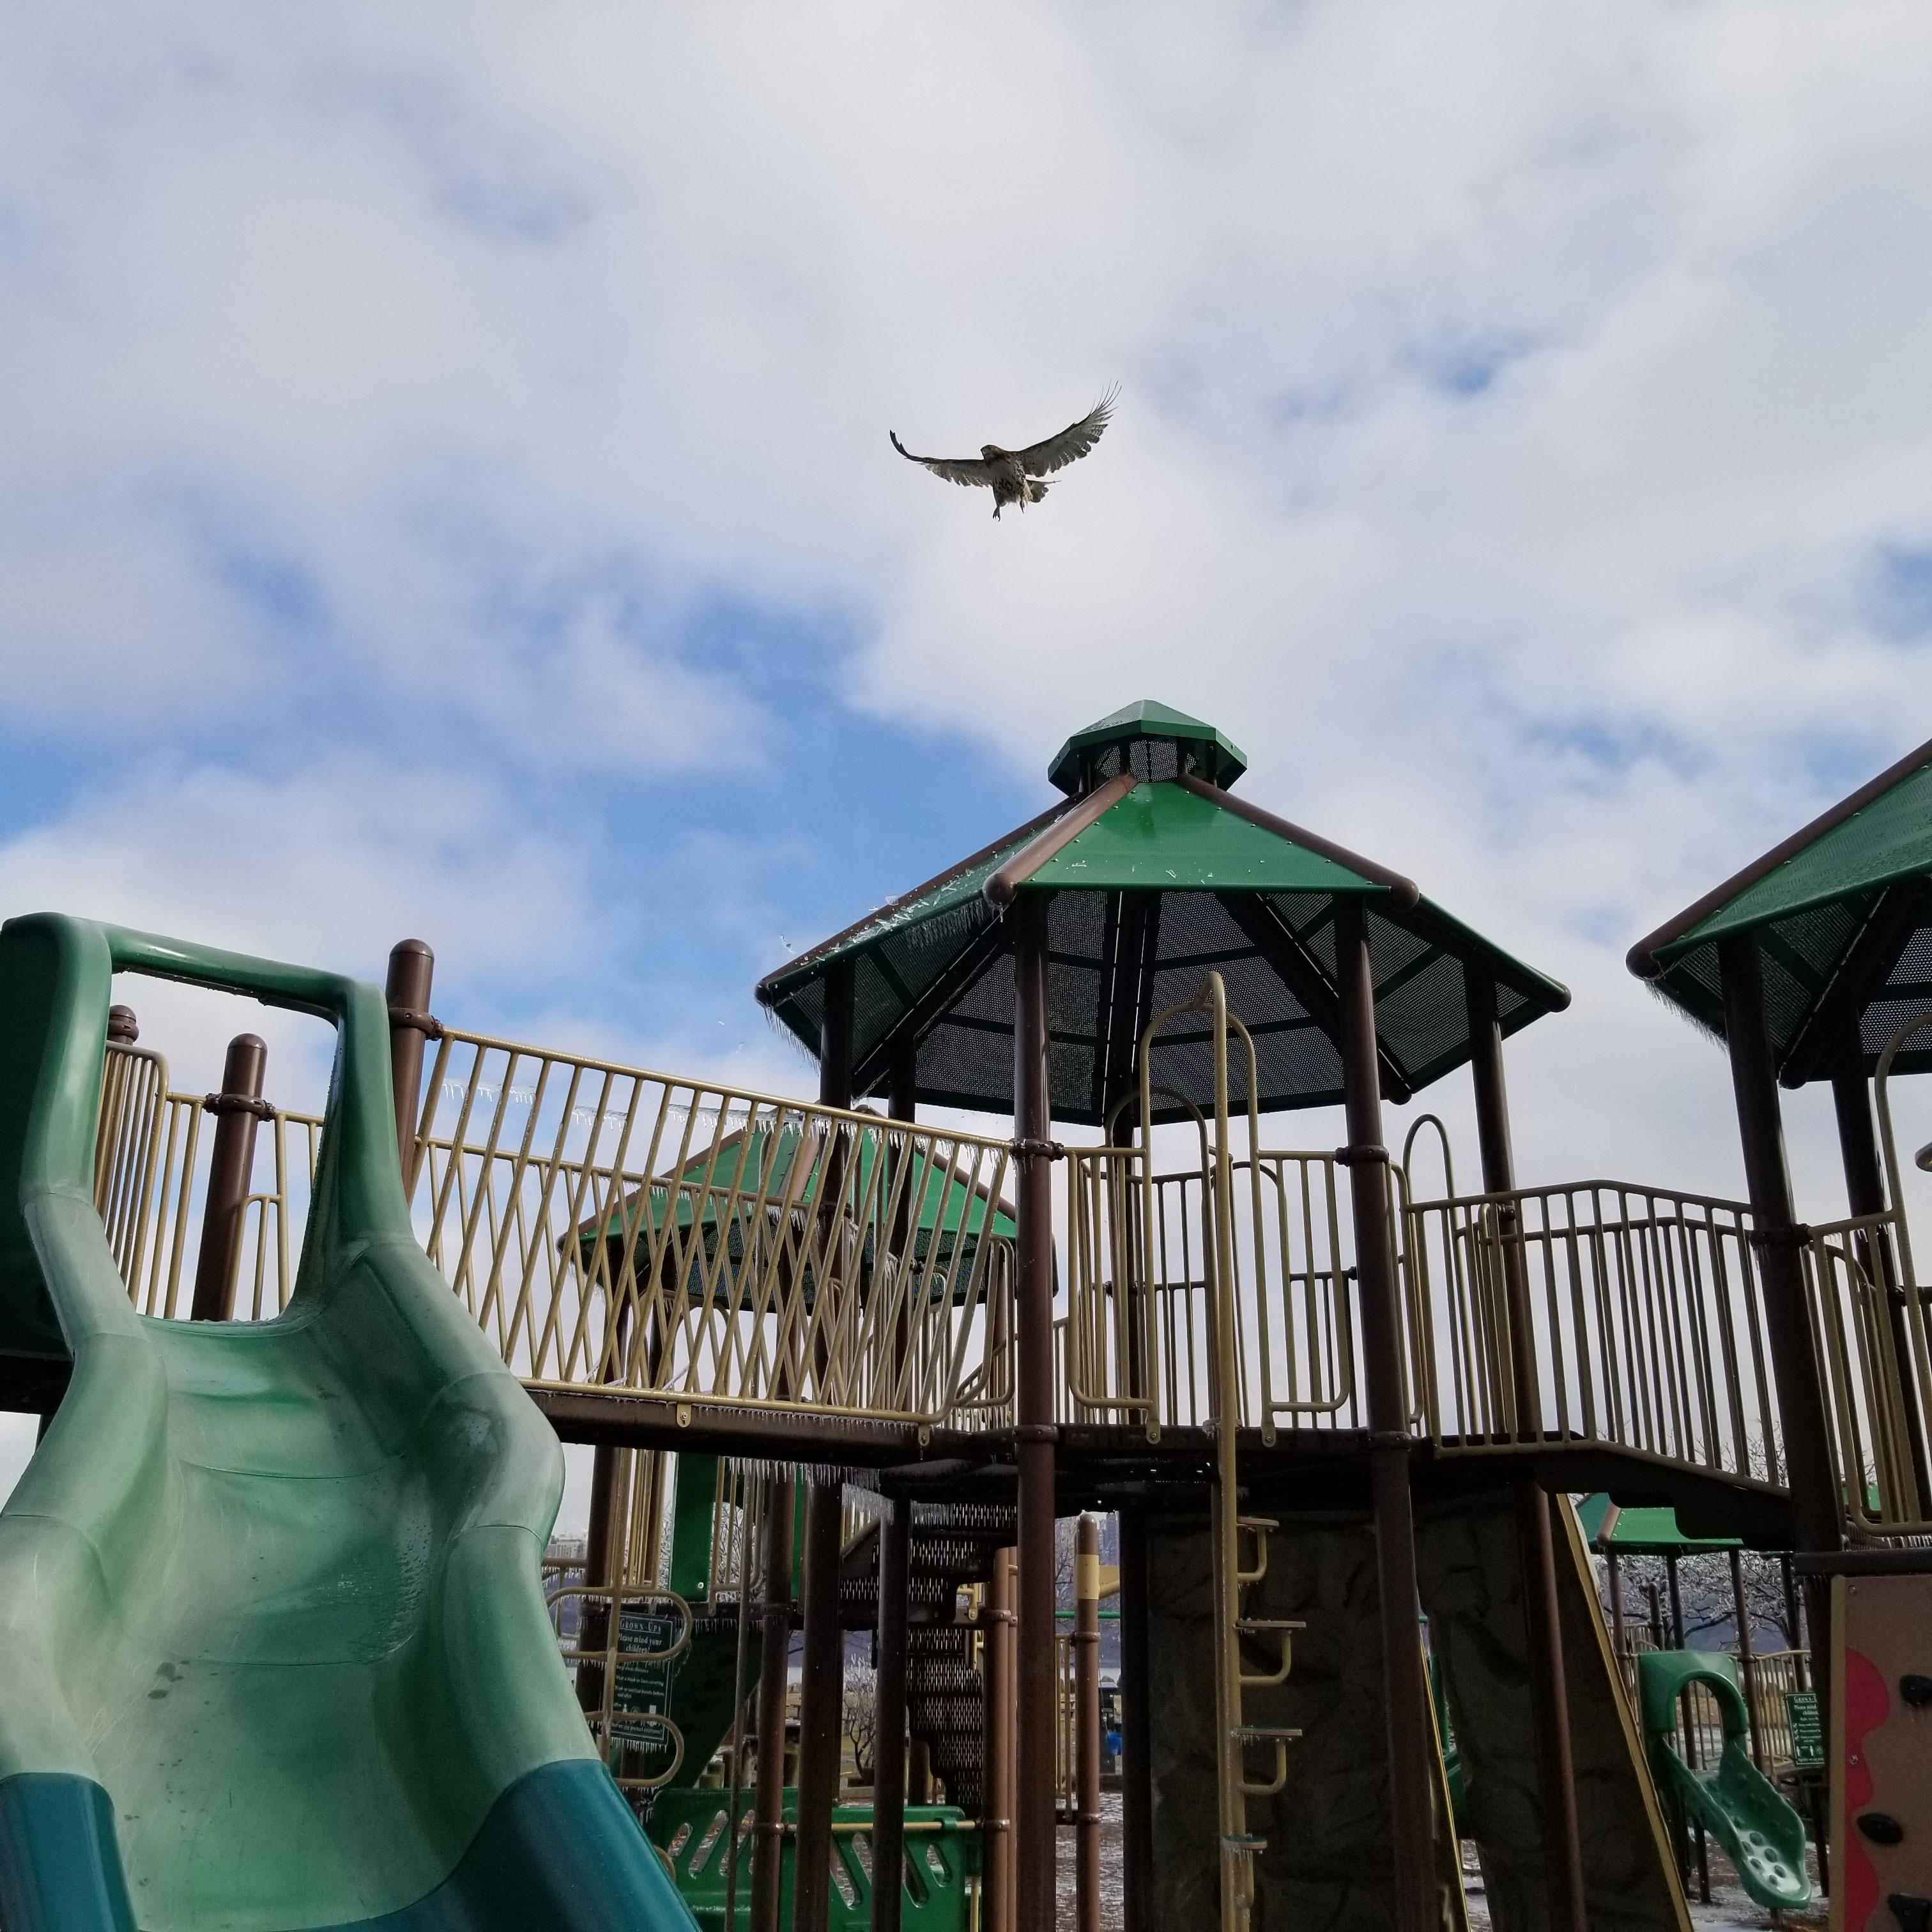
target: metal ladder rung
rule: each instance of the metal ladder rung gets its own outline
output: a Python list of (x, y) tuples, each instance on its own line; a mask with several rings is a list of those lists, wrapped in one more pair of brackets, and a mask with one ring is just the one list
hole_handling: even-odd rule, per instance
[(1299, 1620), (1237, 1618), (1237, 1628), (1244, 1633), (1258, 1633), (1271, 1630), (1300, 1630), (1307, 1628), (1305, 1622)]
[(1232, 1726), (1230, 1736), (1241, 1742), (1292, 1741), (1300, 1738), (1304, 1734), (1299, 1728), (1243, 1726)]

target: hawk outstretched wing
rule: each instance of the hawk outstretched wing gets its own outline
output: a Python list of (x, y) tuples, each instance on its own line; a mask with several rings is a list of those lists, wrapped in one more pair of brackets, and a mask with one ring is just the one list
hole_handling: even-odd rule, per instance
[(1108, 424), (1118, 391), (1112, 388), (1087, 416), (1053, 436), (1018, 452), (1020, 463), (1026, 473), (1034, 477), (1049, 475), (1088, 453), (1095, 446)]
[(916, 456), (905, 448), (894, 432), (888, 430), (893, 447), (904, 457), (924, 466), (941, 478), (964, 486), (992, 486), (994, 480), (989, 464), (982, 458), (950, 459)]

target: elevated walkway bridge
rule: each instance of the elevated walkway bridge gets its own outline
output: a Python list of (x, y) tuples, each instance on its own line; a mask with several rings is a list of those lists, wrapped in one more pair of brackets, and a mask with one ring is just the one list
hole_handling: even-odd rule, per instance
[[(424, 1251), (566, 1440), (841, 1468), (896, 1472), (936, 1500), (1011, 1497), (1016, 1322), (1010, 1142), (822, 1106), (439, 1027), (422, 1068), (409, 1188)], [(1458, 1191), (1446, 1133), (1426, 1115), (1390, 1167), (1414, 1488), (1418, 1503), (1492, 1488), (1532, 1470), (1548, 1489), (1670, 1503), (1684, 1525), (1789, 1548), (1789, 1498), (1752, 1215), (1740, 1202), (1606, 1178), (1493, 1194)], [(1216, 1447), (1212, 1311), (1224, 1284), (1234, 1309), (1238, 1439), (1244, 1483), (1257, 1505), (1365, 1507), (1368, 1440), (1348, 1191), (1335, 1152), (1254, 1147), (1237, 1126), (1218, 1211), (1214, 1122), (1204, 1118), (1138, 1144), (1055, 1147), (1057, 1476), (1068, 1511), (1124, 1496), (1204, 1495)], [(1932, 1382), (1932, 1332), (1900, 1210), (1802, 1230), (1809, 1317), (1826, 1380), (1846, 1535), (1865, 1543), (1932, 1535), (1923, 1421)], [(112, 1044), (103, 1083), (96, 1199), (134, 1305), (151, 1316), (186, 1316), (212, 1143), (202, 1096), (176, 1090), (158, 1052)], [(248, 1193), (233, 1259), (236, 1313), (272, 1318), (288, 1303), (322, 1123), (262, 1106), (273, 1180)], [(10, 1404), (44, 1408), (58, 1371), (24, 1360), (7, 1365)], [(1520, 1413), (1511, 1361), (1527, 1350), (1540, 1408)]]

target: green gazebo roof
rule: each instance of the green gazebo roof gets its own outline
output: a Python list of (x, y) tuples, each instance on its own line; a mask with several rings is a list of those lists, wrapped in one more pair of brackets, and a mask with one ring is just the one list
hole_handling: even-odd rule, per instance
[[(812, 1166), (794, 1190), (790, 1185), (793, 1165), (804, 1138), (795, 1126), (772, 1129), (737, 1130), (686, 1160), (674, 1176), (647, 1184), (651, 1226), (662, 1228), (674, 1197), (676, 1225), (691, 1227), (702, 1201), (704, 1221), (713, 1222), (722, 1209), (728, 1212), (788, 1198), (794, 1212), (809, 1210), (817, 1200), (826, 1144), (814, 1141), (812, 1145)], [(918, 1202), (914, 1228), (922, 1234), (981, 1235), (990, 1224), (996, 1238), (1015, 1239), (1018, 1226), (1006, 1202), (990, 1199), (985, 1189), (972, 1186), (956, 1169), (916, 1149), (913, 1154), (916, 1178), (907, 1189), (907, 1199)], [(578, 1232), (580, 1239), (628, 1238), (644, 1190), (638, 1190)], [(877, 1130), (859, 1130), (857, 1191), (861, 1198), (872, 1198), (874, 1170), (890, 1131), (883, 1120)]]
[[(898, 1054), (910, 1054), (920, 1101), (999, 1113), (1012, 1111), (1014, 975), (1006, 910), (1022, 892), (1048, 896), (1052, 1116), (1061, 1122), (1100, 1125), (1110, 1102), (1128, 1088), (1140, 1036), (1155, 1011), (1191, 997), (1210, 968), (1223, 974), (1231, 1007), (1254, 1035), (1263, 1110), (1336, 1103), (1342, 1097), (1334, 913), (1344, 897), (1361, 902), (1373, 970), (1384, 1091), (1399, 1100), (1463, 1061), (1470, 1052), (1466, 975), (1492, 976), (1505, 1032), (1568, 1004), (1567, 990), (1495, 947), (1426, 900), (1402, 876), (1234, 797), (1200, 772), (1202, 764), (1238, 776), (1241, 754), (1213, 727), (1155, 704), (1143, 703), (1073, 736), (1053, 762), (1056, 782), (1075, 775), (1080, 793), (766, 977), (757, 997), (815, 1052), (829, 971), (849, 962), (854, 987), (854, 1091), (864, 1094), (886, 1084)], [(1159, 1079), (1201, 1105), (1212, 1101), (1210, 1050), (1204, 1024), (1188, 1019), (1163, 1030)]]
[[(689, 1255), (692, 1291), (700, 1292), (707, 1262), (716, 1259), (721, 1219), (731, 1274), (735, 1280), (750, 1220), (773, 1216), (781, 1202), (795, 1216), (808, 1215), (818, 1200), (830, 1144), (788, 1126), (738, 1129), (687, 1158), (674, 1172), (650, 1180), (574, 1231), (580, 1246), (608, 1242), (614, 1252), (634, 1244), (642, 1216), (654, 1232), (671, 1222), (682, 1232), (700, 1228), (703, 1240)], [(956, 1167), (916, 1146), (911, 1179), (904, 1184), (915, 1262), (946, 1268), (970, 1258), (982, 1238), (1011, 1243), (1018, 1232), (1012, 1208)], [(877, 1220), (894, 1184), (878, 1173), (880, 1158), (887, 1152), (892, 1130), (882, 1120), (876, 1129), (861, 1128), (856, 1134), (856, 1197), (868, 1205), (868, 1244), (878, 1233)], [(794, 1184), (793, 1169), (802, 1146), (812, 1165)]]
[[(1856, 1046), (1868, 1072), (1904, 1024), (1932, 1010), (1932, 743), (1924, 745), (1632, 947), (1628, 966), (1693, 1018), (1721, 1037), (1724, 1010), (1717, 952), (1720, 938), (1748, 931), (1758, 935), (1767, 1022), (1780, 1077), (1788, 1086), (1830, 1075)], [(1932, 1071), (1932, 1028), (1894, 1063), (1900, 1071)]]

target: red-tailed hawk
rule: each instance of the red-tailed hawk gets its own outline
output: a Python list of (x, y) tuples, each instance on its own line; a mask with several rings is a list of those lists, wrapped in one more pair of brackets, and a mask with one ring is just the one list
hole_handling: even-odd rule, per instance
[(992, 444), (983, 446), (979, 458), (949, 459), (917, 456), (906, 449), (893, 432), (888, 431), (892, 446), (900, 454), (943, 478), (961, 485), (992, 487), (994, 494), (994, 518), (998, 519), (1004, 506), (1016, 502), (1023, 508), (1043, 499), (1048, 485), (1036, 479), (1054, 472), (1088, 453), (1097, 442), (1107, 425), (1118, 392), (1112, 389), (1088, 415), (1052, 437), (1015, 452)]

